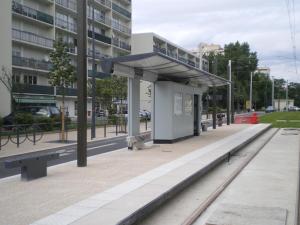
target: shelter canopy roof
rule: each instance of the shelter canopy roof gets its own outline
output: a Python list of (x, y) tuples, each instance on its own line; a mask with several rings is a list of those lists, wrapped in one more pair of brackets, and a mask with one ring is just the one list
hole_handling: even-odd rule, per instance
[(167, 80), (177, 82), (181, 82), (185, 83), (190, 82), (196, 83), (200, 85), (215, 86), (221, 86), (229, 84), (227, 80), (218, 76), (197, 68), (184, 62), (178, 60), (158, 52), (154, 52), (152, 53), (148, 53), (118, 57), (114, 58), (110, 58), (103, 60), (101, 64), (103, 72), (116, 74), (130, 77), (139, 76), (143, 77), (146, 75), (154, 80)]

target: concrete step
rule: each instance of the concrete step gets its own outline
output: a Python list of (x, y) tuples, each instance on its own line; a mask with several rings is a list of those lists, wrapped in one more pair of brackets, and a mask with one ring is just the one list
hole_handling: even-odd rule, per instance
[(243, 147), (270, 128), (269, 124), (258, 124), (246, 129), (203, 148), (194, 151), (178, 159), (166, 164), (128, 181), (73, 205), (34, 223), (31, 225), (48, 225), (52, 224), (59, 225), (96, 225), (103, 224), (107, 225), (118, 224), (132, 224), (140, 220), (162, 204), (183, 190), (229, 156)]

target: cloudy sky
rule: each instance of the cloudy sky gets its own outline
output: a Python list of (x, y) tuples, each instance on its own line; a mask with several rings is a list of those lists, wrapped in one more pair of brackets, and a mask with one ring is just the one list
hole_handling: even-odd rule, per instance
[[(181, 46), (190, 49), (194, 48), (201, 42), (219, 44), (223, 45), (228, 43), (237, 41), (249, 43), (252, 51), (257, 51), (260, 62), (260, 66), (269, 66), (271, 69), (271, 75), (280, 78), (288, 79), (292, 81), (300, 82), (300, 61), (298, 61), (298, 74), (296, 74), (294, 61), (290, 60), (293, 56), (288, 13), (287, 12), (286, 1), (289, 1), (291, 6), (292, 0), (252, 0), (248, 1), (238, 0), (211, 0), (207, 1), (201, 0), (133, 0), (133, 33), (150, 32), (154, 32)], [(300, 0), (294, 0), (295, 12), (295, 36), (298, 60), (300, 60)], [(293, 22), (293, 14), (290, 14)]]

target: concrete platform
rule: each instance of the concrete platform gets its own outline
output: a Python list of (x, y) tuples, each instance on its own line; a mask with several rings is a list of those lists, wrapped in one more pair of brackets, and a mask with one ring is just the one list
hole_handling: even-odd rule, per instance
[[(227, 211), (227, 205), (234, 205), (239, 207), (229, 207), (231, 215), (226, 224), (239, 224), (260, 225), (277, 224), (292, 225), (297, 224), (297, 219), (299, 192), (299, 161), (300, 139), (300, 130), (289, 130), (281, 129), (251, 162), (204, 213), (194, 224), (197, 225), (208, 225), (206, 224), (222, 225), (224, 220), (220, 221), (219, 216), (221, 211)], [(264, 216), (259, 217), (256, 211), (259, 207), (262, 210), (267, 210)], [(240, 209), (248, 209), (246, 214), (241, 213)], [(251, 213), (252, 220), (247, 219)], [(239, 214), (239, 218), (235, 217)]]
[(196, 150), (171, 162), (158, 167), (150, 171), (105, 191), (88, 198), (47, 217), (32, 223), (32, 225), (48, 225), (52, 224), (59, 225), (65, 225), (69, 224), (76, 225), (94, 225), (103, 224), (107, 225), (114, 224), (130, 224), (142, 218), (146, 214), (166, 201), (166, 200), (179, 192), (227, 157), (229, 153), (233, 153), (269, 128), (269, 125), (259, 124), (248, 128), (241, 131), (207, 146)]

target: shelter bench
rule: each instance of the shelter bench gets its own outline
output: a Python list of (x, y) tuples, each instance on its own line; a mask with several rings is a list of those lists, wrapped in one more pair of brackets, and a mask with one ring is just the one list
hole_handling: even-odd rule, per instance
[(27, 156), (16, 157), (16, 158), (10, 160), (6, 160), (4, 163), (5, 168), (8, 169), (16, 168), (20, 167), (21, 169), (21, 179), (24, 180), (31, 180), (42, 177), (47, 176), (47, 161), (54, 160), (59, 158), (59, 153), (47, 153), (43, 154), (38, 154)]

